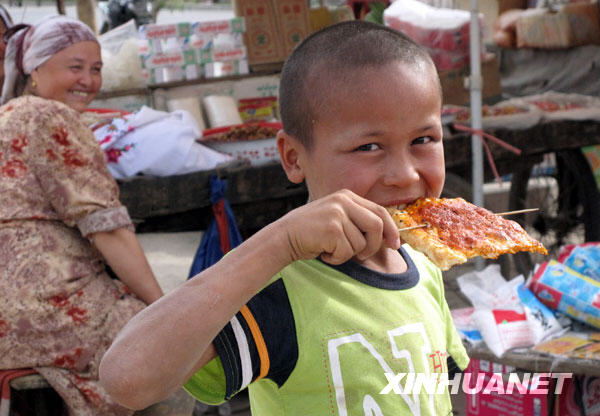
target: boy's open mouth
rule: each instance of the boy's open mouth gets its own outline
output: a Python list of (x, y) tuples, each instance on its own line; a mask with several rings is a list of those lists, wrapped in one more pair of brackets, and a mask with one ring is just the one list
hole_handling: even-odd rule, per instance
[(415, 202), (420, 197), (415, 197), (417, 198), (410, 198), (399, 200), (389, 201), (383, 205), (387, 208), (392, 208), (400, 210), (404, 210), (407, 206)]

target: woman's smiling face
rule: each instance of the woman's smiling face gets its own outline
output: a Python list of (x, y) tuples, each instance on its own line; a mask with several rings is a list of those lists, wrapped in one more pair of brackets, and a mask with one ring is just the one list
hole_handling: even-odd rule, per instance
[(101, 53), (99, 43), (92, 41), (83, 41), (72, 45), (58, 52), (31, 73), (31, 77), (36, 85), (32, 88), (38, 96), (59, 101), (81, 112), (86, 110), (89, 104), (93, 100), (100, 89), (102, 82), (101, 72), (102, 66)]

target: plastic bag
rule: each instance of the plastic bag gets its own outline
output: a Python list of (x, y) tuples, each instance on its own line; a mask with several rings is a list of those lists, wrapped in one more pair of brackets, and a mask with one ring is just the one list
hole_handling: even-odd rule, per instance
[(475, 308), (491, 309), (497, 306), (506, 308), (509, 307), (520, 307), (520, 302), (515, 289), (519, 284), (523, 283), (523, 277), (516, 278), (507, 283), (500, 272), (500, 266), (497, 264), (492, 264), (480, 271), (474, 271), (458, 277), (457, 282), (461, 291), (469, 300)]
[(525, 285), (523, 276), (519, 276), (507, 282), (500, 273), (500, 266), (494, 263), (481, 271), (477, 271), (460, 276), (457, 281), (461, 291), (473, 304), (474, 310), (471, 316), (472, 320), (489, 349), (499, 358), (508, 350), (519, 347), (530, 347), (563, 329), (550, 310), (541, 303)]
[(558, 261), (573, 270), (600, 282), (600, 243), (593, 242), (577, 245), (569, 245), (562, 248), (558, 258)]
[(529, 347), (535, 344), (532, 332), (528, 322), (526, 313), (521, 308), (499, 309), (485, 309), (481, 308), (475, 310), (473, 314), (473, 319), (481, 334), (488, 348), (498, 357), (502, 356), (508, 350), (519, 347)]
[(145, 82), (142, 76), (142, 68), (139, 56), (139, 41), (137, 31), (134, 20), (132, 18), (130, 21), (107, 32), (99, 37), (104, 65), (102, 72), (103, 80), (102, 87), (102, 91), (110, 91), (134, 88), (141, 88), (145, 86)]
[(236, 221), (228, 201), (224, 198), (226, 186), (225, 182), (219, 179), (216, 175), (212, 175), (210, 179), (211, 194), (210, 199), (213, 206), (213, 213), (215, 217), (211, 222), (208, 227), (202, 238), (198, 249), (193, 260), (188, 278), (192, 277), (211, 266), (223, 257), (228, 251), (237, 246), (243, 241), (237, 226)]
[(137, 112), (126, 116), (113, 118), (110, 122), (94, 129), (95, 138), (106, 155), (108, 169), (115, 178), (121, 179), (140, 174), (159, 176), (168, 176), (212, 169), (220, 164), (233, 160), (230, 156), (223, 154), (196, 142), (202, 133), (194, 117), (188, 111), (178, 110), (171, 113), (154, 110), (145, 106)]
[(473, 345), (477, 345), (483, 341), (482, 335), (473, 320), (472, 316), (475, 310), (472, 306), (471, 307), (463, 308), (452, 309), (451, 312), (454, 324), (461, 338)]
[(558, 320), (550, 309), (538, 300), (525, 284), (521, 283), (517, 289), (518, 296), (524, 309), (533, 337), (533, 343), (537, 344), (562, 331), (563, 329)]
[(553, 310), (557, 310), (571, 317), (600, 329), (600, 282), (583, 275), (556, 261), (552, 260), (542, 264), (536, 271), (528, 283), (530, 289), (543, 303)]

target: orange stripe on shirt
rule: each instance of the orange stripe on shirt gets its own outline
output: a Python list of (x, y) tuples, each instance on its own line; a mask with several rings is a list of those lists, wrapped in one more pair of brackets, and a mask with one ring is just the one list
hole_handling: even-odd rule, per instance
[(260, 369), (260, 373), (256, 381), (266, 376), (269, 370), (270, 362), (268, 353), (265, 342), (259, 327), (254, 317), (248, 307), (245, 305), (239, 310), (246, 321), (252, 334), (261, 362)]

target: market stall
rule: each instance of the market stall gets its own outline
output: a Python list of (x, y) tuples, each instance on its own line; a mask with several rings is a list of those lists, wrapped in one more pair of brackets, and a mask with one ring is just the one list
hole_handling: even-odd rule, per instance
[[(482, 106), (482, 127), (488, 159), (484, 161), (484, 179), (491, 182), (497, 176), (511, 182), (507, 205), (508, 211), (537, 206), (541, 212), (516, 217), (531, 232), (549, 247), (551, 258), (557, 258), (560, 248), (567, 243), (600, 240), (600, 222), (596, 218), (600, 208), (600, 196), (595, 176), (598, 167), (593, 165), (594, 150), (586, 155), (579, 149), (600, 144), (600, 102), (586, 95), (560, 94), (540, 96), (541, 91), (531, 90), (518, 99), (502, 100), (498, 56), (482, 54), (483, 95), (485, 100), (496, 103)], [(226, 197), (231, 205), (243, 236), (247, 236), (306, 201), (306, 187), (289, 183), (272, 150), (264, 149), (236, 154), (237, 160), (214, 168), (181, 175), (157, 176), (139, 175), (119, 180), (122, 202), (126, 205), (140, 232), (204, 229), (210, 219), (209, 181), (213, 174), (227, 181)], [(209, 119), (210, 106), (205, 99), (212, 96), (232, 96), (238, 105), (244, 100), (277, 96), (278, 71), (287, 50), (277, 32), (277, 12), (273, 11), (272, 20), (256, 17), (254, 24), (274, 31), (277, 36), (257, 35), (255, 45), (244, 31), (246, 52), (231, 52), (246, 54), (248, 69), (239, 63), (226, 66), (213, 65), (200, 77), (196, 76), (208, 62), (188, 61), (184, 52), (172, 57), (187, 64), (174, 69), (163, 65), (165, 52), (158, 52), (145, 60), (150, 81), (146, 87), (104, 93), (101, 99), (150, 105), (167, 111), (179, 100), (194, 97), (207, 136), (217, 126)], [(454, 66), (448, 55), (438, 51), (439, 69), (445, 98), (445, 130), (445, 155), (448, 178), (443, 195), (472, 198), (472, 133), (463, 127), (471, 125), (468, 91), (464, 87), (464, 79), (469, 73), (464, 64)], [(563, 372), (600, 376), (597, 357), (580, 355), (551, 347), (537, 350), (530, 345), (519, 350), (508, 350), (499, 355), (482, 343), (467, 345), (471, 357), (505, 366), (537, 372)], [(511, 274), (519, 272), (527, 275), (540, 260), (527, 254), (512, 257)], [(154, 48), (152, 40), (165, 35), (146, 33), (149, 47)], [(176, 27), (174, 32), (200, 30), (197, 26)], [(229, 69), (212, 78), (217, 67)], [(238, 18), (249, 12), (238, 8)], [(597, 339), (586, 339), (595, 349)], [(245, 25), (253, 25), (253, 19), (247, 19)], [(264, 102), (256, 108), (267, 110)], [(223, 125), (237, 124), (230, 119)], [(257, 154), (261, 156), (261, 162), (256, 164)], [(161, 48), (169, 42), (160, 40)], [(464, 52), (464, 44), (457, 48)]]

